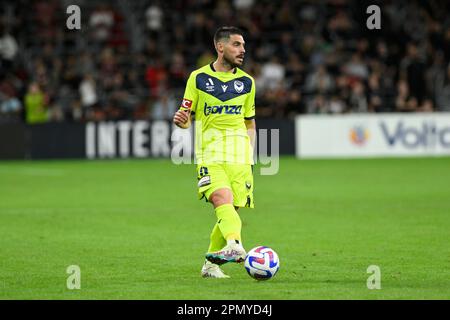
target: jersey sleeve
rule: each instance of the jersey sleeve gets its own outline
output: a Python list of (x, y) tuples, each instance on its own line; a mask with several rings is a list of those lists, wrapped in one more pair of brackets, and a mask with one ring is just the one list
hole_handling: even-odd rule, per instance
[(188, 79), (186, 86), (185, 91), (182, 102), (180, 108), (180, 110), (189, 110), (192, 112), (190, 113), (195, 113), (198, 100), (198, 92), (196, 86), (196, 75), (193, 73), (191, 73)]
[(252, 81), (252, 85), (251, 90), (246, 100), (244, 108), (244, 119), (247, 120), (251, 120), (255, 118), (255, 91), (256, 93), (255, 82), (253, 78)]

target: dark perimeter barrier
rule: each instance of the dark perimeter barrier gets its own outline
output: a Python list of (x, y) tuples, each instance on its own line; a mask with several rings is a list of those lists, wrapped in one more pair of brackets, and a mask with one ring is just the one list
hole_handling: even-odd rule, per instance
[[(6, 123), (0, 124), (0, 159), (72, 159), (139, 158), (170, 157), (172, 149), (177, 142), (174, 132), (177, 128), (169, 121), (118, 121), (82, 123), (53, 123), (30, 125), (18, 123)], [(291, 120), (279, 120), (263, 119), (256, 122), (259, 136), (265, 138), (268, 146), (268, 154), (271, 154), (271, 137), (279, 137), (279, 153), (286, 155), (295, 155), (295, 122)], [(178, 129), (180, 134), (188, 134), (191, 141), (193, 136), (192, 127), (189, 132)], [(193, 150), (192, 144), (187, 150)]]

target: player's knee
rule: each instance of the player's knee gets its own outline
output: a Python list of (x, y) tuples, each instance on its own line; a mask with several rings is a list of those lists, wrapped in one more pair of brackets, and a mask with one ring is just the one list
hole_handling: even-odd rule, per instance
[(232, 192), (228, 189), (219, 189), (211, 194), (209, 200), (213, 205), (215, 208), (220, 206), (224, 204), (232, 204), (233, 202), (233, 197)]

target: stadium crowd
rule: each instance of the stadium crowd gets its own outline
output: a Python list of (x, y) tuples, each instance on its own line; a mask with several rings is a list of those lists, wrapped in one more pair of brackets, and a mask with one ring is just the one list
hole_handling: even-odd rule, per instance
[[(137, 119), (170, 119), (181, 101), (186, 80), (191, 71), (214, 60), (215, 56), (212, 38), (217, 26), (234, 25), (244, 29), (246, 43), (245, 70), (255, 78), (257, 91), (257, 116), (283, 118), (305, 113), (416, 112), (450, 111), (450, 2), (435, 0), (424, 1), (396, 0), (378, 1), (381, 11), (381, 30), (368, 30), (366, 9), (372, 2), (352, 0), (302, 1), (240, 0), (107, 1), (90, 0), (18, 0), (0, 4), (0, 121), (23, 121), (29, 123), (71, 121)], [(73, 3), (81, 7), (81, 30), (69, 30), (66, 26), (66, 8)]]

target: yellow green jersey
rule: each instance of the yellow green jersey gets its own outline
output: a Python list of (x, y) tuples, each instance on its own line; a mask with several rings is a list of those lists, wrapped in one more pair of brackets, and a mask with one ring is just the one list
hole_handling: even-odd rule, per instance
[(240, 69), (236, 67), (233, 72), (216, 72), (212, 63), (192, 72), (187, 82), (183, 100), (180, 110), (190, 110), (195, 119), (195, 156), (198, 164), (224, 163), (253, 164), (253, 150), (244, 120), (255, 119), (255, 82), (252, 77)]

